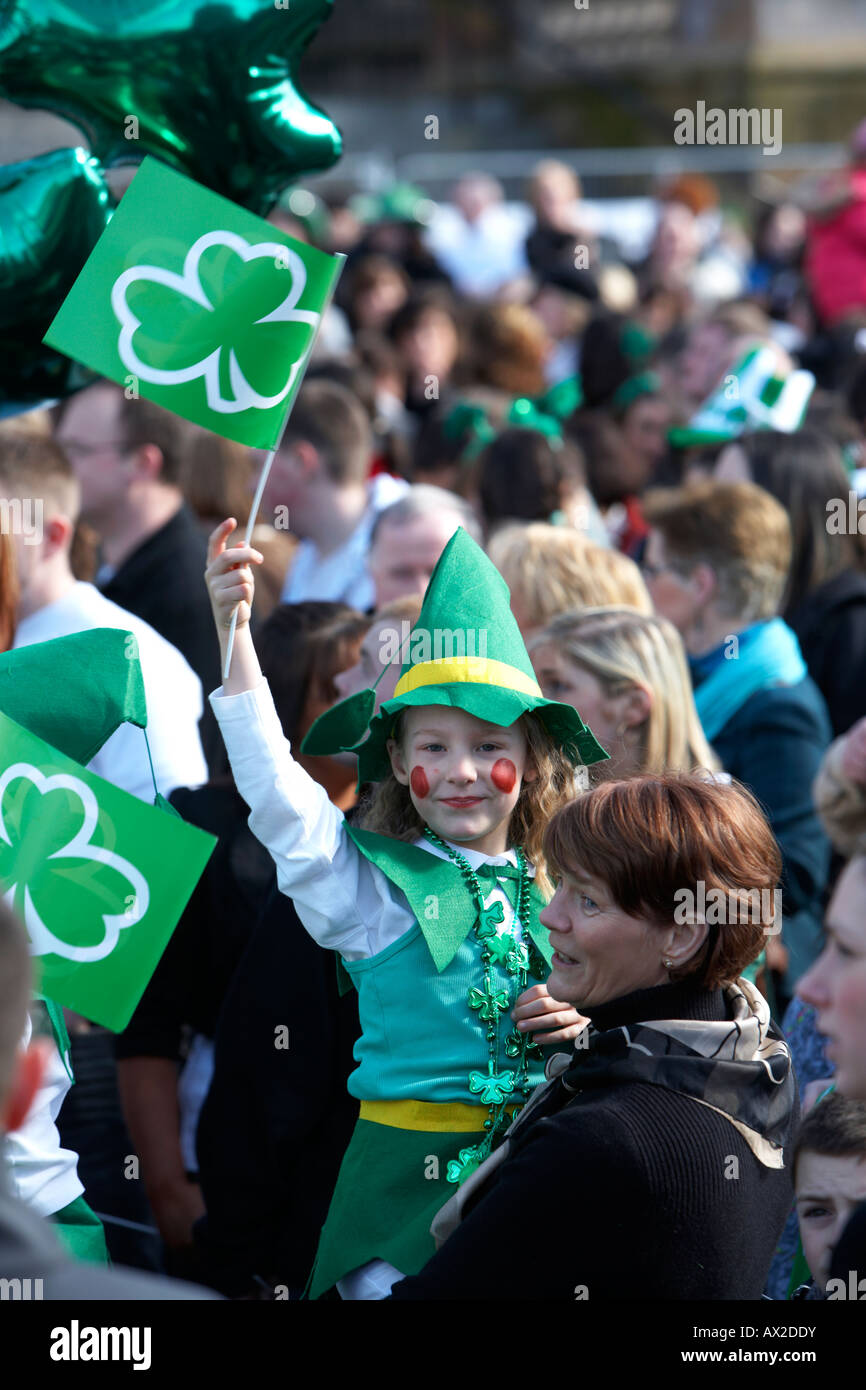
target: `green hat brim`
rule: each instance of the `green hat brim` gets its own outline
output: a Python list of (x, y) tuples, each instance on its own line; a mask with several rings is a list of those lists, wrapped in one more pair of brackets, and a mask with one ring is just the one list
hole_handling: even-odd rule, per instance
[(530, 712), (536, 714), (553, 741), (573, 763), (589, 765), (609, 757), (572, 706), (517, 692), (508, 688), (468, 682), (455, 682), (424, 686), (384, 703), (370, 723), (369, 736), (353, 749), (358, 758), (359, 782), (382, 780), (392, 770), (386, 742), (392, 737), (397, 715), (405, 708), (436, 705), (460, 709), (479, 719), (504, 727), (512, 725), (524, 714)]

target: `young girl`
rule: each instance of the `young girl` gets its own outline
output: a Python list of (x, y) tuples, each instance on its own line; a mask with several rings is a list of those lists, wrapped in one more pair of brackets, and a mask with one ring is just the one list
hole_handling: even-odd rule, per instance
[(348, 1088), (362, 1101), (358, 1125), (346, 1153), (317, 1256), (311, 1291), (314, 1298), (336, 1284), (343, 1298), (384, 1298), (396, 1280), (421, 1268), (434, 1251), (429, 1222), (448, 1195), (482, 1161), (543, 1075), (537, 1043), (565, 1044), (584, 1023), (573, 1009), (550, 998), (544, 985), (550, 948), (538, 917), (550, 890), (539, 848), (545, 823), (575, 792), (574, 766), (606, 756), (573, 707), (544, 699), (510, 609), (507, 587), (486, 556), (461, 528), (449, 542), (432, 575), (418, 623), (405, 643), (403, 671), (393, 696), (372, 719), (374, 692), (362, 691), (321, 717), (303, 746), (311, 752), (356, 748), (360, 782), (378, 783), (363, 828), (352, 827), (292, 758), (256, 658), (248, 627), (257, 552), (247, 546), (224, 548), (235, 523), (228, 519), (211, 536), (207, 577), (224, 659), (231, 614), (240, 606), (230, 676), (212, 698), (239, 790), (251, 808), (250, 826), (275, 859), (280, 890), (290, 896), (305, 927), (321, 945), (337, 950), (358, 992), (362, 1031)]

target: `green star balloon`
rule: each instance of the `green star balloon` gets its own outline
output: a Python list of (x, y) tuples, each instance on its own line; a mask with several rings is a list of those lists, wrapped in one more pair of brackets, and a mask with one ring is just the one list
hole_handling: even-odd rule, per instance
[(108, 165), (152, 153), (241, 205), (264, 215), (284, 188), (300, 175), (330, 167), (341, 154), (341, 136), (335, 125), (298, 87), (297, 72), (301, 57), (330, 13), (333, 0), (142, 0), (134, 6), (111, 0), (7, 0), (0, 8), (0, 93), (22, 105), (53, 110), (83, 129), (94, 152)]
[(0, 168), (0, 411), (31, 407), (46, 399), (64, 396), (93, 377), (81, 365), (43, 345), (42, 338), (110, 218), (108, 192), (98, 161), (80, 149), (64, 149)]

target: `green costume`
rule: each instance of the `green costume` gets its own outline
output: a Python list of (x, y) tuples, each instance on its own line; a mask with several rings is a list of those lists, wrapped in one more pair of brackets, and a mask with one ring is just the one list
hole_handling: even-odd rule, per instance
[[(520, 848), (517, 864), (481, 864), (475, 873), (461, 854), (433, 836), (448, 858), (388, 836), (351, 828), (348, 832), (358, 850), (405, 895), (415, 920), (404, 934), (373, 956), (344, 962), (358, 993), (362, 1033), (354, 1051), (359, 1064), (348, 1086), (362, 1101), (361, 1116), (343, 1162), (312, 1278), (311, 1295), (316, 1298), (343, 1276), (377, 1258), (410, 1275), (435, 1253), (428, 1226), (450, 1188), (475, 1168), (543, 1075), (540, 1050), (511, 1025), (509, 1013), (519, 992), (548, 975), (549, 947), (537, 915), (545, 900), (530, 879)], [(386, 746), (402, 709), (445, 705), (505, 727), (531, 711), (571, 762), (591, 763), (607, 756), (572, 707), (544, 699), (511, 610), (507, 586), (482, 551), (461, 529), (452, 537), (433, 572), (393, 698), (373, 717), (374, 691), (363, 691), (324, 714), (307, 734), (303, 751), (317, 754), (352, 748), (358, 755), (360, 782), (380, 779), (391, 772)], [(506, 929), (504, 909), (497, 887), (513, 910), (512, 930)]]

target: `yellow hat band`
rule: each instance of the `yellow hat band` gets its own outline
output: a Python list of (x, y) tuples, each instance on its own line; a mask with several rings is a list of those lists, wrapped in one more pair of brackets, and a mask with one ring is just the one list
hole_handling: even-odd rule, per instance
[(396, 686), (393, 699), (425, 686), (461, 682), (502, 687), (523, 694), (543, 698), (541, 689), (535, 680), (518, 668), (491, 658), (473, 657), (439, 658), (417, 664), (402, 676)]

